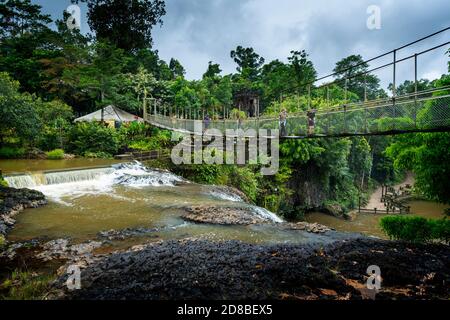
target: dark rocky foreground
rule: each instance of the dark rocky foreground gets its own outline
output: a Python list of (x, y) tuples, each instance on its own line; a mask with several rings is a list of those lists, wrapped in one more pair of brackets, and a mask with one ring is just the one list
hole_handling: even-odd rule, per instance
[(38, 191), (27, 189), (18, 189), (0, 186), (0, 235), (4, 236), (15, 223), (14, 216), (23, 210), (27, 208), (34, 208), (46, 204), (47, 202), (44, 195)]
[(254, 245), (233, 241), (219, 243), (202, 240), (186, 240), (162, 242), (146, 246), (135, 251), (113, 254), (96, 263), (91, 264), (81, 272), (81, 290), (67, 291), (64, 286), (65, 276), (59, 278), (57, 286), (63, 290), (53, 298), (74, 299), (281, 299), (359, 299), (372, 296), (374, 292), (367, 289), (365, 285), (367, 278), (366, 270), (369, 265), (377, 265), (381, 268), (382, 288), (376, 295), (376, 299), (448, 299), (450, 295), (450, 250), (448, 246), (440, 245), (419, 245), (363, 238), (338, 242), (322, 247), (315, 245)]

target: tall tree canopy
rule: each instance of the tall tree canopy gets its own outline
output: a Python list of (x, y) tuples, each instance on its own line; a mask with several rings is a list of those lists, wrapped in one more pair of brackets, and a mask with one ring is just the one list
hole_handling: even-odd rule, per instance
[(41, 13), (41, 5), (31, 4), (31, 0), (2, 0), (0, 4), (0, 16), (2, 17), (0, 20), (0, 35), (2, 38), (7, 37), (15, 37), (23, 35), (26, 33), (30, 34), (44, 30), (48, 30), (47, 24), (51, 22), (50, 16)]
[(221, 75), (219, 74), (223, 71), (220, 69), (220, 65), (212, 62), (213, 61), (209, 61), (207, 71), (203, 74), (203, 78), (213, 78), (216, 76)]
[(152, 29), (155, 25), (163, 23), (162, 18), (165, 14), (165, 2), (162, 0), (71, 0), (75, 3), (82, 2), (87, 2), (88, 6), (88, 22), (91, 29), (95, 31), (97, 39), (107, 40), (116, 46), (128, 52), (137, 51), (135, 50), (152, 47)]
[(172, 57), (169, 63), (169, 68), (171, 71), (174, 79), (178, 77), (184, 77), (185, 71), (184, 67), (182, 65), (177, 59), (173, 58)]
[(337, 74), (336, 78), (342, 81), (341, 86), (345, 86), (344, 79), (347, 79), (347, 89), (359, 96), (360, 100), (364, 100), (366, 89), (367, 98), (372, 99), (376, 98), (382, 94), (379, 89), (380, 80), (377, 76), (370, 74), (360, 75), (363, 73), (367, 72), (370, 66), (363, 59), (361, 55), (351, 55), (337, 62), (333, 72)]
[(238, 65), (237, 70), (244, 77), (250, 80), (256, 80), (259, 75), (261, 68), (265, 61), (265, 59), (255, 52), (253, 48), (245, 48), (239, 45), (236, 49), (231, 51), (230, 54), (231, 57), (235, 62)]

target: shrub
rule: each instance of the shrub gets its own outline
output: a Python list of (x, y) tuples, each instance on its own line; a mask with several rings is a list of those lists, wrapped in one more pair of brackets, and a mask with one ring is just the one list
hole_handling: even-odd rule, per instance
[(0, 177), (0, 186), (8, 187), (8, 185), (7, 181)]
[(111, 159), (113, 158), (111, 154), (104, 152), (87, 152), (83, 154), (83, 157), (87, 158), (102, 159)]
[(98, 123), (92, 122), (94, 123), (79, 123), (71, 128), (69, 135), (69, 140), (70, 142), (68, 146), (70, 151), (76, 154), (82, 155), (88, 153), (96, 153), (101, 152), (111, 154), (116, 154), (119, 148), (118, 136), (116, 131), (114, 128), (106, 127)]
[(21, 148), (4, 146), (0, 148), (0, 158), (5, 158), (9, 159), (14, 158), (19, 158), (23, 157), (25, 153), (25, 149), (23, 148)]
[(258, 176), (248, 167), (244, 167), (232, 166), (229, 178), (229, 184), (245, 193), (248, 198), (254, 202), (255, 202), (259, 190), (258, 185)]
[(432, 238), (435, 239), (439, 239), (447, 243), (450, 241), (450, 220), (445, 218), (444, 219), (432, 220), (430, 221), (432, 230)]
[(450, 235), (450, 220), (444, 219), (428, 219), (421, 217), (388, 216), (381, 218), (380, 225), (382, 229), (391, 239), (408, 241), (413, 242), (427, 242), (433, 240), (438, 240), (448, 242)]
[(4, 245), (6, 242), (5, 238), (1, 233), (0, 236), (0, 247), (4, 246)]
[(47, 158), (47, 159), (54, 160), (59, 160), (64, 159), (64, 151), (61, 149), (56, 149), (48, 152), (46, 152)]

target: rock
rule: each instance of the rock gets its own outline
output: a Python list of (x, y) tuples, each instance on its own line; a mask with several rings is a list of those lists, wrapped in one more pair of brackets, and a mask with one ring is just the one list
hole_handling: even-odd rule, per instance
[(27, 208), (35, 208), (47, 204), (45, 197), (41, 192), (35, 190), (25, 189), (18, 189), (0, 186), (0, 234), (6, 235), (10, 228), (14, 225), (15, 221), (14, 216), (23, 210)]
[(326, 204), (323, 210), (326, 213), (332, 215), (336, 217), (344, 217), (345, 210), (342, 207), (342, 206), (336, 203), (332, 203), (330, 204)]
[(37, 259), (38, 258), (44, 261), (48, 261), (57, 259), (60, 260), (78, 261), (92, 256), (92, 251), (97, 248), (101, 247), (103, 243), (96, 241), (91, 241), (83, 243), (71, 245), (68, 239), (56, 239), (43, 244), (42, 247), (42, 252), (37, 255)]
[(36, 148), (32, 148), (32, 149), (28, 151), (25, 157), (28, 159), (40, 159), (42, 160), (47, 159), (47, 156), (45, 152), (41, 150)]
[[(126, 228), (128, 229), (118, 230), (113, 230), (113, 229), (105, 231), (102, 231), (97, 234), (97, 237), (100, 238), (106, 239), (110, 241), (117, 240), (123, 240), (132, 237), (143, 236), (147, 236), (152, 233), (160, 231), (162, 229), (156, 228)], [(157, 237), (156, 234), (155, 237)]]
[(294, 230), (302, 230), (307, 232), (316, 233), (324, 233), (333, 230), (328, 227), (327, 226), (316, 223), (300, 222), (296, 222), (298, 223), (286, 223), (282, 225), (284, 228)]
[(72, 154), (66, 154), (65, 152), (64, 157), (65, 160), (70, 160), (76, 158), (76, 155)]
[(448, 259), (450, 255), (450, 247), (443, 245), (419, 245), (370, 239), (358, 239), (336, 242), (323, 247), (318, 245), (287, 244), (265, 245), (248, 244), (236, 241), (215, 242), (202, 240), (164, 241), (150, 245), (137, 247), (132, 251), (112, 254), (90, 264), (82, 271), (81, 290), (68, 291), (64, 286), (67, 276), (62, 276), (55, 285), (65, 292), (58, 298), (71, 299), (128, 299), (185, 300), (292, 299), (334, 299), (339, 300), (362, 299), (364, 294), (360, 289), (364, 287), (367, 277), (366, 270), (369, 265), (376, 264), (380, 266), (383, 280), (381, 289), (376, 295), (376, 299), (447, 299), (450, 294)]
[(215, 205), (209, 206), (205, 205), (203, 206), (196, 206), (188, 207), (186, 213), (181, 216), (184, 220), (200, 223), (205, 223), (225, 225), (245, 225), (265, 223), (270, 222), (258, 216), (250, 208), (242, 207), (233, 207), (213, 206)]

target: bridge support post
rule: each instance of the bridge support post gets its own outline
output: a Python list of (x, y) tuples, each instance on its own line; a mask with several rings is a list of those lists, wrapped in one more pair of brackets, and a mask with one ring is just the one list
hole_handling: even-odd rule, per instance
[(414, 127), (417, 128), (417, 98), (418, 86), (417, 63), (417, 54), (415, 54), (414, 57), (414, 67), (415, 83), (415, 87), (414, 106)]
[(393, 52), (393, 84), (392, 91), (393, 109), (393, 128), (391, 129), (395, 130), (396, 125), (395, 127), (396, 108), (396, 66), (397, 52), (395, 49)]
[(361, 197), (359, 197), (358, 200), (358, 213), (362, 212), (361, 211)]

